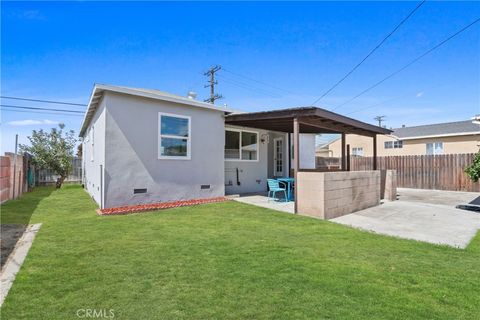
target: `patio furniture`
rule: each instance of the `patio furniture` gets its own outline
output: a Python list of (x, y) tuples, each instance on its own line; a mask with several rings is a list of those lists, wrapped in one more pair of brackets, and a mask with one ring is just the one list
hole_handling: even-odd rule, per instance
[(281, 178), (277, 178), (276, 180), (285, 184), (286, 185), (287, 193), (287, 197), (288, 201), (292, 201), (293, 199), (293, 192), (292, 192), (294, 185), (295, 179), (293, 178), (287, 177), (283, 177)]
[(288, 200), (286, 189), (285, 187), (281, 187), (280, 185), (280, 181), (273, 179), (267, 179), (269, 189), (268, 194), (268, 200), (272, 199), (272, 197), (275, 201), (277, 198), (275, 197), (277, 192), (283, 192), (285, 201), (286, 203)]

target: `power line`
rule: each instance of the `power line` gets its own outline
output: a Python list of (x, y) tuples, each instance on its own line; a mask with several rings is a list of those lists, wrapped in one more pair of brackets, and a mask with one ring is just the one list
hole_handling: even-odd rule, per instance
[(413, 14), (427, 1), (423, 0), (390, 32), (387, 36), (383, 38), (381, 42), (374, 48), (356, 65), (343, 77), (325, 92), (316, 100), (311, 104), (313, 105), (319, 101), (329, 93), (341, 83), (348, 77), (361, 65), (378, 49), (385, 43), (387, 39), (391, 37)]
[(82, 104), (65, 102), (49, 100), (32, 99), (28, 98), (17, 97), (7, 96), (0, 96), (0, 98), (5, 99), (9, 99), (26, 101), (39, 102), (46, 103), (59, 104), (77, 106), (87, 106), (86, 104)]
[(402, 99), (413, 94), (417, 94), (420, 92), (437, 88), (447, 86), (445, 85), (449, 85), (445, 83), (440, 85), (430, 87), (425, 89), (418, 90), (403, 94), (390, 99), (385, 100), (379, 103), (374, 104), (364, 108), (361, 108), (345, 114), (343, 115), (349, 115), (369, 109), (383, 105), (383, 104)]
[(331, 109), (331, 111), (335, 110), (349, 103), (364, 94), (378, 86), (387, 80), (391, 78), (409, 67), (427, 55), (440, 47), (450, 40), (474, 25), (480, 21), (480, 17), (474, 21), (453, 34), (435, 46), (428, 50), (424, 53), (411, 61), (404, 66), (389, 75), (361, 92), (352, 98), (341, 104)]
[(266, 90), (246, 84), (242, 82), (235, 80), (227, 78), (223, 76), (218, 75), (217, 77), (223, 81), (251, 91), (277, 98), (280, 96), (276, 93), (270, 92)]
[(265, 86), (268, 86), (272, 88), (292, 94), (296, 94), (295, 93), (285, 89), (269, 84), (265, 82), (260, 81), (244, 75), (234, 72), (231, 71), (224, 68), (222, 68), (222, 70), (231, 74), (245, 79), (251, 81), (261, 84)]
[(22, 109), (37, 110), (53, 111), (62, 112), (73, 113), (84, 114), (84, 112), (82, 111), (78, 111), (63, 109), (44, 108), (38, 107), (17, 106), (13, 105), (8, 105), (0, 104), (1, 107), (4, 108)]
[(31, 111), (11, 109), (6, 109), (8, 110), (2, 110), (2, 112), (13, 112), (26, 113), (30, 114), (33, 113), (42, 114), (57, 115), (68, 116), (72, 116), (83, 117), (83, 115), (77, 114), (67, 114), (58, 112), (54, 112), (36, 111)]

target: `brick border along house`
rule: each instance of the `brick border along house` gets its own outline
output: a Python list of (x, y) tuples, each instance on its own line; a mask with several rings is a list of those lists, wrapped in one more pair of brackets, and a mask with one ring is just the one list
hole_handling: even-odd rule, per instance
[(268, 177), (289, 176), (294, 171), (315, 169), (315, 135), (319, 133), (365, 134), (375, 141), (377, 134), (387, 134), (389, 130), (381, 128), (314, 107), (297, 108), (253, 113), (242, 113), (235, 110), (198, 101), (191, 97), (183, 97), (159, 91), (106, 85), (95, 85), (88, 106), (80, 131), (83, 147), (82, 164), (84, 171), (83, 182), (86, 190), (102, 208), (183, 200), (216, 198), (224, 195), (266, 191)]

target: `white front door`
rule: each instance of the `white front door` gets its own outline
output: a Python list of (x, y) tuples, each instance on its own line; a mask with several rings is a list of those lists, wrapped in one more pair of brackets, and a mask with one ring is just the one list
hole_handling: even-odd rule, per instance
[(283, 138), (275, 138), (274, 141), (274, 155), (273, 159), (274, 163), (273, 166), (274, 170), (273, 172), (275, 177), (283, 176)]

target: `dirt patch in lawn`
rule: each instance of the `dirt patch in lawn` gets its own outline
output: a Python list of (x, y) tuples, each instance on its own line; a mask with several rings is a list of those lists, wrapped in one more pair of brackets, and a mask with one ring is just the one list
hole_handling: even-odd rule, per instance
[(27, 227), (27, 225), (19, 224), (1, 224), (1, 232), (0, 236), (1, 250), (1, 255), (0, 260), (1, 268), (2, 270), (8, 258), (14, 249), (19, 239), (21, 238)]

